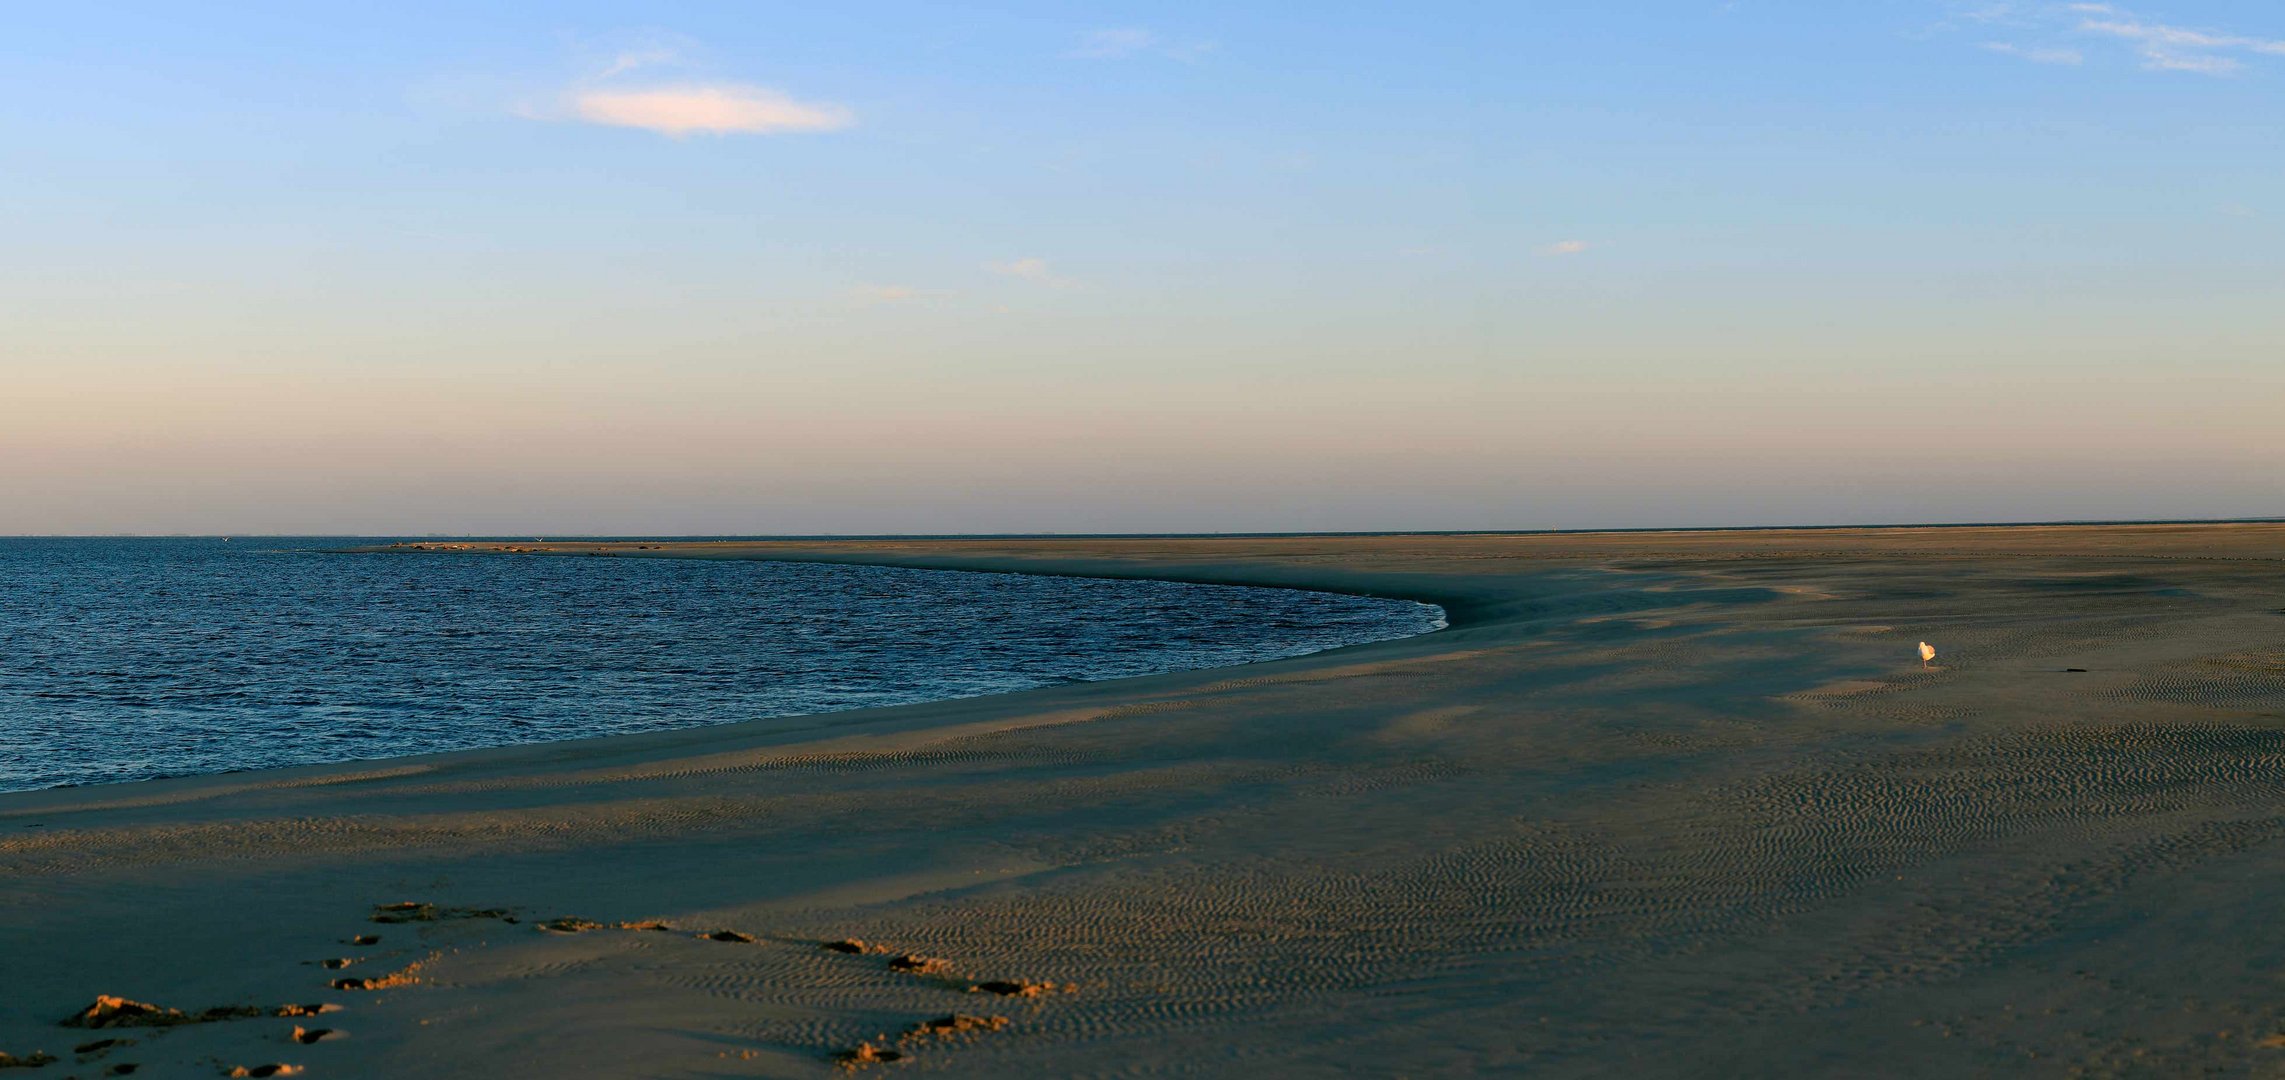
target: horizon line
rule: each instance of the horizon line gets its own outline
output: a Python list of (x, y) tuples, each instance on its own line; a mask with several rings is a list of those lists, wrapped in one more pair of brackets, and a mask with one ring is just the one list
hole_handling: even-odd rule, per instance
[[(532, 537), (531, 542), (611, 542), (631, 540), (692, 542), (725, 541), (955, 540), (1064, 539), (1167, 539), (1416, 536), (1515, 536), (1782, 531), (1825, 531), (1951, 528), (2012, 528), (2165, 525), (2285, 524), (2285, 516), (2253, 517), (2120, 519), (2080, 519), (1732, 525), (1724, 526), (1664, 526), (1506, 529), (1494, 528), (1460, 529), (1272, 530), (1267, 531), (924, 533), (645, 534), (641, 533), (569, 534), (551, 538)], [(119, 532), (111, 533), (0, 533), (0, 540), (155, 539), (445, 539), (474, 540), (523, 539), (527, 533), (264, 533), (157, 533)]]

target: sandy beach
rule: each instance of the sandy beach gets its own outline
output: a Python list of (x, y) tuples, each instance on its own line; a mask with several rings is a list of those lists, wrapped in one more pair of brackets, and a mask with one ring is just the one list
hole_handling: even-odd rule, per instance
[(919, 1072), (988, 1075), (2148, 1075), (2285, 1074), (2285, 524), (1485, 535), (484, 545), (342, 558), (703, 558), (811, 560), (1298, 587), (1427, 600), (1448, 610), (1450, 630), (1284, 661), (905, 707), (415, 758), (0, 796), (0, 1054), (55, 1059), (25, 1076), (241, 1075), (723, 1077)]

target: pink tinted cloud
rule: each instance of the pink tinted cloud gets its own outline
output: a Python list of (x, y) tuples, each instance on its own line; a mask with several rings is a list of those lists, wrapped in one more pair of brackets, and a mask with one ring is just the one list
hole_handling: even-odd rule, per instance
[(711, 84), (628, 89), (593, 89), (576, 92), (571, 103), (578, 119), (599, 124), (639, 128), (677, 137), (693, 134), (765, 134), (821, 132), (843, 129), (854, 123), (852, 111), (841, 105), (797, 101), (782, 92), (744, 84)]

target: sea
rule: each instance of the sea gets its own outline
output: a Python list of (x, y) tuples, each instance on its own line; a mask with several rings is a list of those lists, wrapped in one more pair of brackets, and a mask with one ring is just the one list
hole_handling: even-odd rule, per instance
[(0, 538), (0, 791), (121, 782), (650, 731), (1001, 693), (1051, 685), (1252, 663), (1427, 632), (1444, 625), (1440, 609), (1409, 601), (1268, 588), (760, 561), (349, 553), (339, 549), (398, 538)]

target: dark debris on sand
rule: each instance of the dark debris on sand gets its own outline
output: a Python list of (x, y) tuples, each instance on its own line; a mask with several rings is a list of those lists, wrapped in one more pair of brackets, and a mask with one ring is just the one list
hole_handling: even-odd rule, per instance
[(493, 918), (512, 921), (511, 913), (508, 909), (444, 907), (429, 903), (408, 901), (380, 905), (376, 905), (370, 917), (370, 921), (385, 924), (440, 921), (454, 919)]
[(118, 1027), (164, 1027), (265, 1017), (274, 1014), (271, 1008), (246, 1005), (214, 1006), (191, 1015), (181, 1010), (109, 995), (99, 995), (88, 1007), (60, 1022), (61, 1026), (100, 1029)]
[(1008, 1027), (1013, 1022), (1005, 1016), (978, 1016), (963, 1014), (953, 1014), (916, 1023), (906, 1033), (907, 1037), (940, 1038), (999, 1031)]

